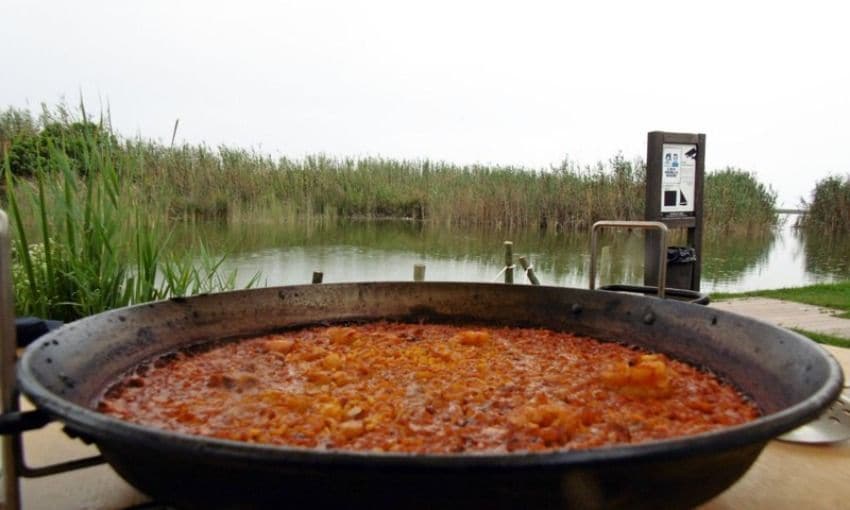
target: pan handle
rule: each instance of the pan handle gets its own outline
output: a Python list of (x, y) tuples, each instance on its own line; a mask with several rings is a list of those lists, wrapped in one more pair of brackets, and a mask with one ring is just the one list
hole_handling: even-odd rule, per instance
[(0, 416), (0, 435), (14, 435), (19, 434), (25, 431), (38, 429), (43, 427), (52, 421), (52, 417), (40, 410), (33, 410), (31, 411), (14, 411), (5, 413)]

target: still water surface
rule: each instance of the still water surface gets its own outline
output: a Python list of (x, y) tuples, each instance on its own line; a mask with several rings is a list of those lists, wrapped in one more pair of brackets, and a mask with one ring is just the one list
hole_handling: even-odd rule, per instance
[[(503, 232), (455, 230), (408, 222), (353, 222), (324, 226), (310, 225), (280, 226), (270, 222), (251, 226), (197, 225), (177, 235), (185, 244), (201, 238), (213, 252), (229, 252), (224, 269), (238, 269), (239, 281), (244, 282), (257, 272), (261, 273), (261, 284), (270, 286), (309, 283), (313, 271), (323, 271), (325, 282), (412, 280), (414, 264), (425, 263), (427, 281), (496, 282), (504, 265), (503, 240), (513, 241), (515, 256), (524, 255), (529, 259), (543, 284), (587, 288), (589, 264), (589, 233)], [(704, 240), (702, 291), (740, 291), (803, 285), (850, 278), (850, 242), (846, 240), (814, 239), (793, 227), (795, 216), (783, 216), (781, 226), (772, 232), (746, 236), (708, 235)], [(611, 231), (604, 235), (598, 274), (600, 284), (613, 283), (641, 284), (643, 277), (643, 238), (641, 232)], [(515, 283), (528, 283), (524, 274), (518, 272)], [(681, 236), (672, 242), (682, 243)]]

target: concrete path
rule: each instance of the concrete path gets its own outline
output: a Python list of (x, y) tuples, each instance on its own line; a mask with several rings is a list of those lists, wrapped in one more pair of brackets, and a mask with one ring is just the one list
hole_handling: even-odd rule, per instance
[(845, 319), (834, 317), (835, 311), (827, 308), (781, 300), (757, 297), (724, 300), (710, 303), (712, 307), (748, 316), (787, 328), (796, 328), (850, 339), (850, 319)]

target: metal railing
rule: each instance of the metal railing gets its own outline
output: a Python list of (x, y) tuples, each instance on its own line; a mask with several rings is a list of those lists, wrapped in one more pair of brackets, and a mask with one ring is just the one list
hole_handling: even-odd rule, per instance
[(659, 253), (658, 286), (657, 291), (658, 297), (663, 299), (665, 296), (666, 280), (666, 263), (667, 241), (668, 228), (664, 223), (653, 221), (609, 221), (599, 221), (593, 224), (591, 236), (591, 253), (589, 277), (589, 287), (591, 290), (595, 289), (596, 272), (598, 244), (598, 231), (604, 228), (631, 228), (647, 230), (657, 230), (660, 232), (659, 239), (660, 248)]

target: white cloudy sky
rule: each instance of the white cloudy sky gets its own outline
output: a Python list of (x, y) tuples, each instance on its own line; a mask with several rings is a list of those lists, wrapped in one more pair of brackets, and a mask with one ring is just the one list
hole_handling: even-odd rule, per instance
[(588, 164), (621, 151), (628, 157), (645, 155), (646, 132), (655, 130), (707, 133), (707, 168), (735, 165), (752, 171), (779, 192), (780, 202), (793, 207), (825, 175), (850, 173), (850, 34), (848, 10), (841, 2), (611, 1), (347, 1), (341, 0), (267, 1), (3, 1), (0, 11), (0, 107), (76, 101), (81, 93), (90, 110), (109, 104), (114, 127), (123, 134), (168, 140), (176, 117), (180, 119), (179, 140), (254, 147), (275, 155), (297, 156), (320, 151), (335, 155), (371, 155), (540, 166), (557, 163), (566, 155)]

